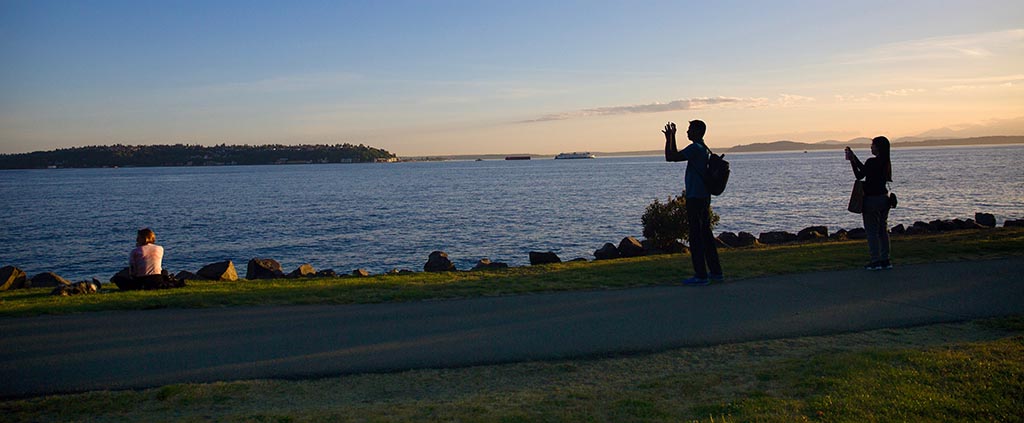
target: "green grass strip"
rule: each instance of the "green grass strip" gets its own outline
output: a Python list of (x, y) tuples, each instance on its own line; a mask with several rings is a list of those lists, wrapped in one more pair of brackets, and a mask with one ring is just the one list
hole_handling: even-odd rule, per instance
[[(389, 276), (383, 275), (361, 278), (290, 279), (226, 282), (190, 282), (186, 288), (168, 290), (122, 292), (107, 284), (100, 294), (65, 297), (49, 296), (49, 289), (42, 288), (0, 292), (0, 317), (8, 317), (89, 312), (95, 311), (303, 304), (341, 304), (395, 302), (474, 297), (575, 290), (611, 289), (675, 283), (692, 273), (688, 255), (660, 255), (639, 258), (520, 267), (497, 271), (424, 273)], [(867, 249), (865, 240), (786, 245), (772, 247), (719, 250), (722, 263), (728, 279), (736, 280), (762, 276), (857, 268), (866, 263)], [(897, 266), (918, 263), (987, 259), (1024, 255), (1024, 228), (1001, 228), (986, 230), (968, 230), (939, 234), (892, 238), (893, 261)]]
[(829, 336), (760, 341), (603, 359), (524, 363), (454, 369), (426, 369), (398, 373), (353, 375), (304, 381), (266, 380), (173, 385), (137, 391), (105, 391), (0, 402), (0, 413), (6, 421), (159, 421), (296, 422), (339, 421), (395, 422), (417, 421), (534, 422), (620, 421), (629, 422), (848, 422), (897, 421), (928, 422), (1019, 421), (1024, 409), (1024, 318), (1013, 317), (984, 321), (934, 325)]

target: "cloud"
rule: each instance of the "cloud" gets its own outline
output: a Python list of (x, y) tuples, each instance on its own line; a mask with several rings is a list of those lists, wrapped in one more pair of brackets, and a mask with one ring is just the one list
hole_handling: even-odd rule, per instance
[(1020, 49), (1021, 44), (1024, 40), (1024, 29), (1010, 29), (1010, 30), (936, 37), (886, 44), (854, 54), (843, 55), (839, 57), (846, 65), (909, 62), (931, 60), (970, 60), (1003, 55)]
[(230, 93), (246, 92), (251, 93), (264, 93), (287, 92), (310, 90), (317, 90), (351, 83), (363, 79), (359, 74), (341, 72), (343, 73), (332, 73), (293, 75), (250, 81), (232, 82), (203, 87), (204, 90), (209, 92)]
[(956, 82), (955, 84), (943, 88), (942, 91), (953, 92), (959, 92), (971, 90), (1001, 89), (1014, 88), (1020, 87), (1024, 80), (1024, 74), (989, 77), (953, 79), (946, 80), (952, 82)]
[(519, 123), (528, 123), (563, 120), (595, 116), (607, 116), (631, 114), (641, 114), (688, 110), (694, 110), (723, 105), (756, 105), (766, 99), (750, 98), (720, 97), (706, 97), (675, 100), (665, 103), (656, 103), (622, 106), (603, 107), (543, 115), (537, 118), (523, 121)]
[(799, 95), (787, 94), (780, 94), (779, 98), (776, 102), (776, 105), (784, 107), (797, 105), (816, 101), (816, 98)]
[(926, 89), (914, 88), (906, 88), (902, 89), (887, 90), (882, 92), (874, 92), (861, 95), (835, 95), (834, 98), (840, 102), (866, 102), (880, 100), (891, 97), (905, 97), (926, 92)]

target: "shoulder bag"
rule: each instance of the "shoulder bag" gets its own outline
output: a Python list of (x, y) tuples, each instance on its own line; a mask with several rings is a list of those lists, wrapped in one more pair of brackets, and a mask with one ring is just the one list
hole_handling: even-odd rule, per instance
[(859, 180), (855, 181), (849, 202), (848, 207), (848, 211), (859, 214), (863, 212), (863, 204), (864, 194), (863, 181)]

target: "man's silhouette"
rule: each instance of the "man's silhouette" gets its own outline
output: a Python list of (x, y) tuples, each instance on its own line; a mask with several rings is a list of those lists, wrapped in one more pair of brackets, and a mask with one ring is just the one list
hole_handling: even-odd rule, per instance
[(694, 276), (683, 281), (686, 285), (706, 285), (712, 281), (720, 281), (724, 279), (710, 225), (710, 194), (705, 185), (705, 179), (709, 152), (703, 139), (706, 132), (706, 126), (703, 121), (695, 120), (689, 122), (687, 137), (692, 143), (680, 152), (676, 145), (676, 125), (670, 121), (663, 130), (666, 139), (665, 156), (668, 162), (688, 161), (685, 176), (685, 192), (687, 215), (689, 226), (689, 240), (694, 271)]

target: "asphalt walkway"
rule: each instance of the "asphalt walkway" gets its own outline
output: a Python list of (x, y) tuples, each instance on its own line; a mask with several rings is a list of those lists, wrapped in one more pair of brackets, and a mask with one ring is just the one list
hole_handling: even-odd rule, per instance
[(188, 310), (173, 309), (0, 319), (0, 398), (108, 389), (134, 389), (180, 383), (270, 378), (298, 379), (360, 373), (600, 356), (756, 340), (829, 334), (957, 321), (1024, 313), (1024, 257), (997, 260), (906, 266), (879, 272), (852, 270), (756, 278), (701, 287), (674, 286), (371, 305), (249, 307)]

